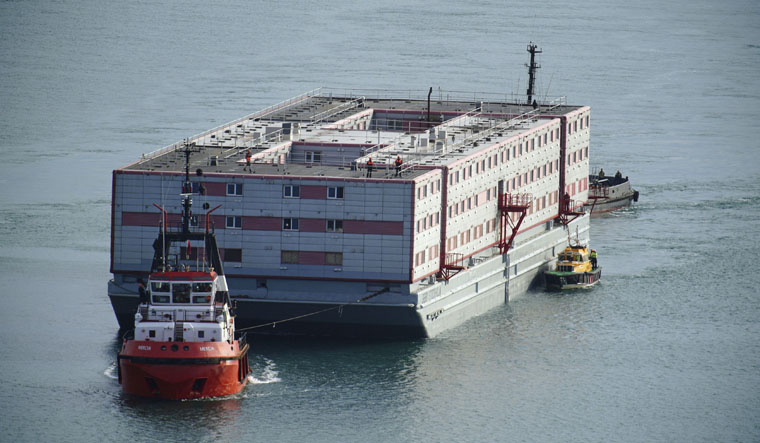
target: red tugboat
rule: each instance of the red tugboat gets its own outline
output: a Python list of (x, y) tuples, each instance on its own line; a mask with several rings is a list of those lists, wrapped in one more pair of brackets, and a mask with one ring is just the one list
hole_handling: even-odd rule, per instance
[[(168, 232), (166, 226), (167, 216), (163, 208), (163, 227), (154, 245), (155, 254), (147, 288), (140, 287), (140, 301), (135, 318), (135, 328), (126, 335), (121, 350), (118, 354), (118, 379), (125, 393), (166, 399), (186, 399), (223, 396), (239, 393), (246, 384), (250, 369), (248, 361), (248, 346), (244, 335), (236, 340), (233, 316), (226, 282), (214, 234), (209, 228), (209, 215), (215, 208), (206, 213), (206, 232), (191, 232), (189, 224), (191, 206), (189, 171), (186, 166), (186, 179), (182, 195), (184, 208), (182, 230), (177, 232)], [(173, 242), (187, 245), (184, 258), (188, 259), (191, 242), (203, 240), (208, 262), (196, 263), (195, 271), (176, 256), (173, 266), (167, 263)], [(191, 147), (186, 145), (185, 149), (188, 159)]]

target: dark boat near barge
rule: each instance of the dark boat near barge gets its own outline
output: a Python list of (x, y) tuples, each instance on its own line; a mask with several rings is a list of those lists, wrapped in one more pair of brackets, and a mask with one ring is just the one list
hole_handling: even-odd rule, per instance
[(628, 176), (623, 177), (619, 171), (613, 176), (606, 176), (602, 170), (597, 174), (589, 174), (589, 181), (590, 184), (589, 189), (588, 200), (584, 206), (585, 210), (593, 215), (597, 215), (630, 206), (632, 202), (637, 202), (639, 197), (639, 192), (631, 187)]

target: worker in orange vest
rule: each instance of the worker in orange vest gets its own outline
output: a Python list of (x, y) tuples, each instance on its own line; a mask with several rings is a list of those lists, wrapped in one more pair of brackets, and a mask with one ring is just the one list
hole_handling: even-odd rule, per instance
[(401, 160), (400, 155), (398, 155), (397, 158), (394, 163), (395, 165), (396, 172), (396, 176), (399, 177), (401, 176), (401, 167), (403, 163), (402, 158)]
[(370, 158), (369, 156), (368, 161), (366, 164), (367, 169), (367, 173), (366, 177), (371, 177), (374, 166), (374, 164), (371, 157)]
[(251, 167), (251, 151), (249, 150), (248, 149), (245, 156), (246, 164), (246, 165), (243, 170), (245, 171), (247, 168), (249, 172), (252, 172)]

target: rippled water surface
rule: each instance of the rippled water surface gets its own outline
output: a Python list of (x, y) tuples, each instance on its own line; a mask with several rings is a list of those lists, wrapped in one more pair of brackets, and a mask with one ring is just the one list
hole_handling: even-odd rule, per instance
[[(0, 427), (5, 441), (591, 441), (760, 441), (760, 274), (756, 270), (760, 220), (760, 6), (755, 1), (593, 2), (327, 2), (61, 2), (0, 2), (0, 225), (0, 292), (4, 306), (0, 311)], [(251, 384), (238, 396), (210, 401), (156, 402), (124, 397), (114, 375), (119, 332), (105, 292), (109, 266), (111, 171), (152, 150), (319, 86), (404, 89), (423, 95), (427, 88), (512, 93), (526, 89), (526, 44), (533, 39), (542, 49), (538, 88), (542, 96), (567, 95), (570, 103), (592, 106), (592, 165), (629, 175), (642, 196), (636, 206), (592, 221), (592, 238), (605, 272), (603, 284), (593, 290), (562, 294), (535, 291), (433, 339), (407, 342), (351, 342), (315, 340), (253, 340)]]

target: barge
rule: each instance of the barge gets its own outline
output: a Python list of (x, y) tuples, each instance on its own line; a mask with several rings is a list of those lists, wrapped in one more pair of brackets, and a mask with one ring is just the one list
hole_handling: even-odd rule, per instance
[[(343, 90), (319, 88), (156, 151), (113, 171), (111, 225), (111, 273), (108, 294), (120, 326), (131, 327), (138, 304), (138, 280), (148, 277), (158, 221), (165, 215), (152, 204), (159, 201), (169, 224), (181, 222), (182, 202), (165, 196), (176, 195), (182, 184), (186, 146), (191, 146), (192, 198), (205, 209), (222, 206), (208, 217), (190, 216), (192, 228), (215, 230), (239, 330), (255, 333), (389, 337), (431, 337), (524, 293), (532, 284), (543, 284), (543, 272), (552, 268), (568, 244), (568, 230), (576, 231), (580, 242), (589, 243), (589, 216), (581, 211), (588, 198), (589, 176), (590, 107), (569, 105), (563, 97), (542, 102), (511, 100), (503, 95), (436, 91), (404, 92)], [(204, 244), (191, 240), (176, 251), (191, 264), (203, 253)]]

